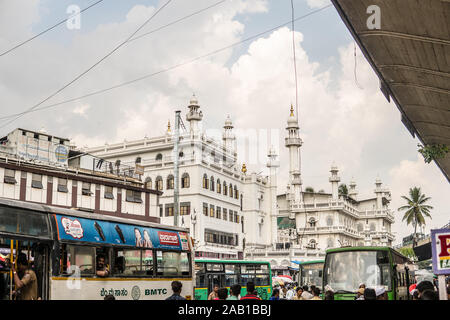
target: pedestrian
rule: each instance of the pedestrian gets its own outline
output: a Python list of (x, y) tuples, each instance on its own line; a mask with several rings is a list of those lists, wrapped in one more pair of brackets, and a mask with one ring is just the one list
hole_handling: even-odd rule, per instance
[(376, 296), (376, 300), (388, 300), (387, 293), (386, 294), (386, 289), (383, 287), (379, 287), (375, 289)]
[(116, 300), (114, 295), (108, 294), (109, 295), (105, 295), (104, 300)]
[(358, 290), (357, 294), (355, 298), (355, 300), (364, 300), (364, 294), (365, 288), (360, 286), (360, 288)]
[(241, 286), (239, 284), (235, 284), (230, 287), (230, 296), (226, 299), (229, 300), (239, 300), (239, 298), (241, 291)]
[(303, 298), (301, 296), (303, 292), (303, 288), (301, 287), (297, 287), (296, 291), (296, 295), (294, 296), (293, 300), (303, 300)]
[(434, 286), (432, 282), (425, 280), (426, 281), (421, 281), (421, 282), (417, 284), (416, 289), (418, 292), (419, 299), (422, 299), (421, 296), (423, 292), (427, 290), (431, 290), (434, 291)]
[(179, 281), (173, 281), (171, 284), (173, 295), (165, 299), (168, 300), (185, 300), (187, 299), (182, 296), (181, 295), (182, 287), (182, 283)]
[(334, 292), (330, 290), (326, 291), (324, 300), (334, 300)]
[(450, 301), (450, 286), (447, 286), (447, 300)]
[(439, 298), (436, 291), (432, 290), (426, 290), (421, 293), (421, 300), (439, 300)]
[(281, 299), (285, 299), (286, 297), (287, 290), (284, 285), (285, 284), (281, 284), (280, 287), (280, 297)]
[(364, 300), (377, 300), (376, 293), (374, 289), (370, 288), (366, 288), (364, 291)]
[(228, 289), (226, 288), (219, 288), (217, 293), (218, 297), (214, 300), (227, 300), (228, 294)]
[(37, 278), (35, 272), (30, 268), (28, 263), (27, 256), (23, 253), (19, 253), (16, 259), (18, 269), (16, 273), (15, 267), (13, 262), (11, 268), (12, 269), (14, 282), (17, 289), (12, 294), (16, 295), (18, 300), (38, 300), (38, 291)]
[(301, 295), (301, 296), (303, 299), (304, 300), (309, 300), (313, 298), (313, 295), (309, 292), (308, 291), (308, 286), (306, 285), (304, 286), (303, 287), (303, 291)]
[(313, 298), (310, 300), (323, 300), (320, 297), (320, 290), (319, 288), (314, 286), (313, 291)]
[(291, 287), (293, 286), (289, 286), (289, 287), (286, 294), (286, 299), (289, 300), (293, 300), (294, 296), (295, 296), (295, 292), (293, 288)]
[(280, 296), (280, 290), (278, 289), (274, 289), (272, 293), (272, 296), (268, 299), (271, 300), (280, 300), (279, 294)]
[(412, 300), (420, 300), (419, 293), (417, 289), (414, 289), (412, 292)]
[(254, 295), (255, 289), (255, 285), (254, 283), (250, 281), (251, 282), (247, 282), (247, 294), (239, 299), (242, 300), (261, 300), (255, 293)]
[(218, 298), (218, 292), (219, 286), (218, 284), (214, 284), (213, 287), (213, 291), (209, 294), (208, 299), (209, 300), (216, 300), (214, 299)]

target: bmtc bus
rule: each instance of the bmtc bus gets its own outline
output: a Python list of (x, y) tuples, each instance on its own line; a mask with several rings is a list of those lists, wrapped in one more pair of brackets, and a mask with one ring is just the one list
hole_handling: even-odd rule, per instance
[(299, 286), (309, 285), (308, 286), (313, 285), (320, 288), (322, 287), (323, 272), (324, 260), (316, 260), (312, 261), (295, 262), (299, 264), (298, 281)]
[(247, 295), (246, 284), (251, 281), (255, 283), (255, 289), (262, 300), (267, 300), (271, 297), (272, 281), (271, 267), (269, 262), (235, 260), (211, 260), (195, 259), (195, 272), (196, 276), (195, 295), (195, 300), (206, 300), (216, 284), (220, 287), (225, 287), (229, 290), (232, 285), (237, 284), (241, 285), (241, 296)]
[(326, 254), (323, 278), (323, 291), (328, 287), (335, 292), (335, 300), (354, 300), (360, 284), (365, 284), (367, 288), (373, 288), (384, 287), (386, 291), (389, 300), (403, 300), (410, 299), (408, 288), (410, 284), (415, 282), (413, 274), (414, 265), (409, 259), (393, 249), (389, 247), (372, 247), (346, 247), (326, 250)]
[[(191, 240), (187, 229), (128, 219), (101, 215), (74, 210), (0, 198), (0, 299), (14, 299), (12, 293), (15, 288), (11, 277), (12, 273), (9, 267), (12, 251), (14, 260), (19, 252), (26, 254), (32, 269), (36, 272), (38, 287), (38, 297), (42, 299), (86, 300), (103, 299), (107, 295), (112, 295), (117, 299), (130, 299), (139, 300), (146, 299), (157, 300), (164, 299), (172, 295), (171, 282), (178, 279), (182, 284), (182, 295), (189, 299), (193, 299), (192, 250)], [(103, 256), (110, 271), (109, 277), (97, 276), (97, 260), (98, 256)]]

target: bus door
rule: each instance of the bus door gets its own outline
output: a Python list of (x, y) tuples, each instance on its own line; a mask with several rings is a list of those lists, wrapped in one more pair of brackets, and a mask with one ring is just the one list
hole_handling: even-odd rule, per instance
[[(11, 260), (16, 261), (19, 254), (25, 254), (31, 270), (33, 270), (36, 275), (38, 293), (37, 291), (38, 298), (44, 299), (48, 299), (48, 289), (50, 269), (49, 268), (49, 244), (44, 242), (21, 240), (6, 238), (0, 238), (0, 300), (15, 300), (20, 293), (20, 290), (14, 296), (15, 286), (11, 266)], [(16, 263), (15, 267), (17, 272), (19, 273)]]
[(213, 274), (208, 274), (208, 295), (213, 291), (214, 285), (218, 285), (220, 289), (224, 284), (224, 274), (215, 273)]

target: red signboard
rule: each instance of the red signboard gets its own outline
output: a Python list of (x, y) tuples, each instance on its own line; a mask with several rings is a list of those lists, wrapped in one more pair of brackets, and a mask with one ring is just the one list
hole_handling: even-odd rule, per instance
[(158, 231), (158, 235), (160, 243), (161, 244), (165, 245), (178, 246), (180, 245), (179, 240), (177, 233), (172, 232), (168, 232)]

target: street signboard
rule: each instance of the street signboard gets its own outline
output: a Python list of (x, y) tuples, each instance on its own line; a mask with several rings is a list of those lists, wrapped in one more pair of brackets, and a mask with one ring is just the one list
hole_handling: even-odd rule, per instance
[(431, 230), (432, 250), (433, 273), (437, 275), (445, 275), (450, 274), (450, 229), (437, 229)]

